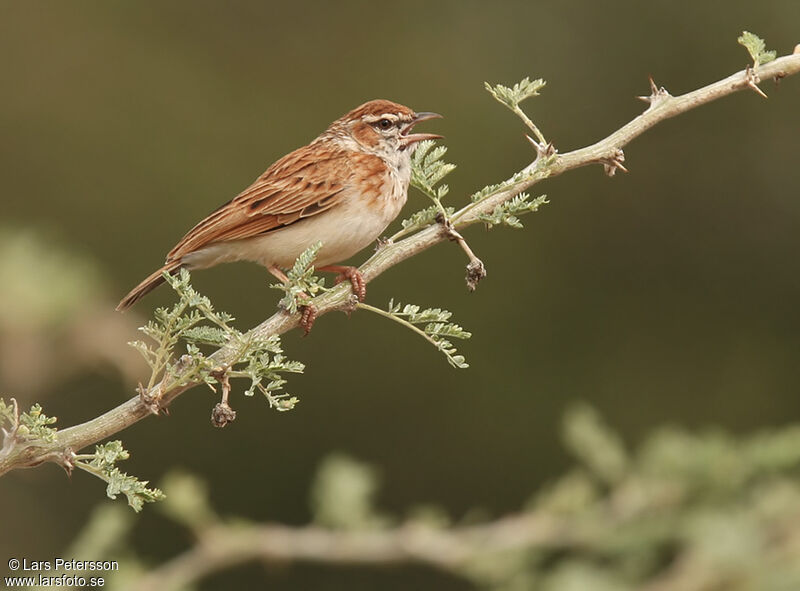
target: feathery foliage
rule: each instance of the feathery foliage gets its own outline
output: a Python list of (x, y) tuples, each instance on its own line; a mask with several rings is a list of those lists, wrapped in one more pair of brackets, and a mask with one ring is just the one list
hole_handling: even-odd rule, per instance
[(35, 403), (28, 412), (21, 413), (19, 419), (19, 425), (17, 429), (17, 436), (28, 439), (38, 439), (47, 443), (52, 443), (55, 439), (57, 429), (49, 426), (53, 424), (57, 421), (57, 417), (49, 417), (43, 413), (42, 408), (38, 403)]
[(165, 498), (163, 492), (157, 488), (147, 488), (148, 481), (141, 481), (134, 477), (120, 471), (115, 465), (117, 461), (125, 460), (130, 457), (129, 452), (123, 448), (120, 441), (116, 440), (108, 443), (96, 446), (94, 454), (75, 455), (74, 460), (74, 466), (92, 474), (107, 482), (106, 495), (113, 500), (121, 493), (125, 495), (129, 505), (134, 511), (140, 512), (145, 502), (154, 502)]
[[(91, 473), (108, 482), (107, 495), (113, 499), (120, 493), (125, 494), (131, 507), (138, 512), (145, 502), (153, 502), (164, 497), (160, 490), (147, 488), (147, 481), (140, 481), (135, 477), (121, 472), (114, 465), (116, 461), (127, 459), (129, 454), (122, 446), (121, 441), (113, 441), (104, 445), (97, 445), (94, 454), (65, 454), (62, 465), (69, 470), (76, 467)], [(58, 418), (46, 416), (38, 403), (33, 405), (29, 411), (17, 414), (16, 404), (8, 404), (0, 397), (0, 425), (3, 435), (2, 453), (11, 453), (19, 446), (42, 445), (42, 446), (56, 442), (57, 428), (53, 426)]]
[(485, 88), (496, 100), (507, 107), (519, 117), (533, 133), (541, 146), (545, 146), (547, 143), (542, 133), (538, 128), (520, 107), (520, 103), (528, 98), (539, 96), (539, 92), (547, 83), (542, 79), (537, 79), (532, 81), (527, 77), (511, 87), (507, 87), (503, 85), (499, 84), (493, 86), (485, 81)]
[[(441, 212), (437, 205), (433, 205), (416, 212), (407, 219), (401, 221), (401, 223), (403, 230), (415, 230), (431, 224), (435, 222), (437, 217)], [(445, 207), (444, 210), (448, 218), (455, 212), (454, 207)]]
[(456, 168), (455, 164), (447, 163), (442, 160), (447, 151), (447, 146), (438, 145), (432, 140), (425, 140), (419, 143), (412, 157), (411, 185), (417, 188), (430, 198), (438, 205), (447, 194), (450, 188), (445, 184), (438, 185), (446, 176)]
[[(4, 446), (23, 442), (32, 443), (52, 443), (56, 438), (57, 428), (49, 426), (57, 423), (57, 417), (50, 417), (43, 413), (42, 407), (36, 402), (29, 411), (17, 414), (16, 402), (12, 398), (12, 404), (6, 403), (4, 399), (0, 397), (0, 425), (3, 429), (4, 440)], [(6, 430), (5, 425), (6, 423), (10, 428)]]
[(548, 161), (537, 161), (537, 166), (517, 172), (508, 179), (500, 183), (488, 185), (470, 196), (471, 203), (478, 203), (490, 197), (517, 185), (522, 182), (526, 182), (539, 175), (543, 174), (546, 169)]
[(12, 424), (14, 420), (14, 406), (7, 404), (3, 398), (0, 398), (0, 426), (2, 428), (5, 423)]
[(293, 409), (298, 402), (297, 398), (285, 393), (279, 393), (287, 382), (282, 373), (303, 373), (304, 365), (300, 362), (287, 359), (283, 354), (280, 339), (274, 335), (266, 339), (256, 342), (251, 342), (250, 350), (244, 358), (245, 362), (241, 368), (229, 371), (229, 376), (250, 379), (250, 385), (244, 394), (251, 397), (257, 389), (264, 395), (271, 407), (279, 411), (285, 411)]
[(359, 302), (358, 307), (371, 311), (400, 323), (426, 339), (445, 355), (449, 363), (455, 368), (464, 369), (469, 367), (463, 355), (457, 354), (457, 350), (449, 339), (468, 339), (473, 335), (456, 324), (449, 321), (452, 316), (451, 312), (438, 308), (429, 308), (422, 311), (418, 305), (404, 305), (390, 300), (388, 310), (384, 310)]
[[(208, 298), (199, 294), (191, 287), (189, 272), (183, 269), (179, 275), (165, 277), (180, 299), (170, 308), (160, 308), (155, 311), (155, 318), (141, 329), (155, 344), (138, 341), (131, 343), (143, 356), (151, 369), (149, 385), (141, 388), (141, 393), (157, 401), (160, 393), (174, 387), (198, 381), (213, 385), (219, 383), (220, 376), (250, 379), (250, 385), (246, 393), (252, 395), (257, 389), (263, 393), (273, 408), (287, 410), (293, 408), (298, 399), (279, 392), (286, 382), (281, 374), (303, 372), (303, 364), (284, 358), (278, 336), (259, 338), (239, 331), (231, 326), (233, 316), (215, 310)], [(111, 499), (123, 493), (133, 509), (139, 512), (145, 502), (152, 502), (164, 498), (160, 490), (147, 488), (147, 483), (120, 471), (115, 465), (117, 461), (127, 459), (129, 454), (118, 440), (97, 447), (94, 454), (73, 455), (67, 462), (104, 480), (107, 484), (107, 494)], [(0, 422), (9, 424), (11, 429), (3, 429), (4, 439), (3, 448), (6, 453), (17, 445), (35, 443), (48, 444), (56, 441), (55, 417), (47, 417), (38, 403), (17, 418), (15, 407), (0, 399)], [(223, 368), (200, 350), (200, 345), (231, 347), (235, 353), (231, 362)], [(309, 283), (308, 275), (295, 269), (297, 279)], [(180, 342), (185, 342), (185, 353), (178, 354)], [(156, 393), (156, 383), (161, 384)]]
[[(273, 409), (286, 410), (292, 409), (298, 400), (287, 394), (278, 394), (286, 382), (282, 373), (302, 373), (305, 366), (301, 363), (284, 357), (279, 336), (263, 338), (239, 331), (230, 324), (234, 319), (230, 314), (216, 311), (208, 298), (197, 293), (191, 285), (189, 272), (184, 269), (178, 275), (166, 278), (180, 299), (170, 309), (158, 308), (154, 319), (141, 330), (154, 341), (154, 345), (138, 341), (131, 343), (145, 358), (153, 371), (146, 392), (158, 396), (152, 391), (157, 383), (162, 383), (160, 391), (165, 391), (171, 387), (201, 381), (213, 387), (218, 383), (221, 372), (228, 377), (249, 379), (250, 384), (244, 394), (252, 395), (257, 389), (264, 394)], [(314, 267), (308, 267), (319, 247), (315, 246), (304, 253), (289, 274), (297, 288), (320, 283), (310, 274)], [(230, 347), (236, 354), (224, 368), (201, 352), (200, 345), (208, 345)], [(185, 341), (185, 352), (178, 354), (178, 344)]]
[(523, 225), (518, 216), (531, 212), (536, 212), (541, 205), (548, 203), (546, 195), (542, 195), (530, 200), (528, 194), (523, 192), (511, 199), (496, 206), (491, 214), (483, 214), (478, 217), (491, 228), (495, 225), (506, 225), (516, 229), (522, 229)]
[(776, 57), (776, 51), (767, 51), (765, 41), (756, 35), (747, 31), (743, 31), (742, 35), (737, 39), (738, 43), (746, 48), (751, 57), (756, 68), (760, 65), (773, 61)]
[(539, 96), (541, 89), (546, 85), (546, 81), (540, 78), (532, 81), (527, 76), (512, 87), (508, 87), (501, 84), (492, 85), (486, 81), (484, 84), (486, 89), (497, 101), (506, 106), (513, 111), (519, 106), (519, 104), (528, 98)]
[(431, 224), (436, 221), (437, 216), (442, 215), (447, 219), (454, 213), (454, 208), (444, 206), (441, 200), (450, 192), (447, 184), (439, 184), (446, 176), (456, 168), (455, 164), (445, 162), (443, 158), (447, 151), (446, 146), (437, 145), (432, 139), (419, 142), (411, 160), (412, 173), (410, 183), (433, 201), (433, 205), (417, 212), (401, 222), (402, 229), (391, 237), (392, 241)]
[(271, 288), (283, 290), (285, 294), (278, 305), (291, 313), (295, 313), (304, 301), (325, 289), (324, 278), (315, 276), (313, 263), (322, 246), (322, 242), (316, 242), (302, 253), (296, 260), (293, 266), (287, 273), (289, 284), (273, 284)]

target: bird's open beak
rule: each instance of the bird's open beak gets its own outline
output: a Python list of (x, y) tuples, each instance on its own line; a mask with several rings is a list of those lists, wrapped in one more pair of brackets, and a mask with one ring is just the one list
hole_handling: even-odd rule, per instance
[(440, 114), (429, 112), (421, 112), (416, 114), (412, 121), (402, 129), (400, 141), (403, 147), (405, 147), (420, 141), (427, 140), (440, 139), (444, 137), (436, 134), (428, 134), (424, 133), (416, 134), (408, 134), (416, 124), (429, 119), (442, 118)]

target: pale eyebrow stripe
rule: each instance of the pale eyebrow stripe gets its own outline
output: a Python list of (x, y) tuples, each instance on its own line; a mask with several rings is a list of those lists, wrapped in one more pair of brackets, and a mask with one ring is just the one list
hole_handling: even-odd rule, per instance
[(365, 117), (365, 121), (370, 122), (376, 122), (382, 119), (391, 119), (395, 121), (399, 119), (398, 115), (391, 113), (386, 113), (386, 114), (370, 116), (369, 117)]

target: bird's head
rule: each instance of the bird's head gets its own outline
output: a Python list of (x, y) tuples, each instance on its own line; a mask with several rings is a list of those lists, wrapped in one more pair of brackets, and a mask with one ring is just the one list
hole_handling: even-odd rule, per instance
[(372, 100), (357, 107), (333, 123), (326, 133), (354, 140), (362, 150), (379, 155), (395, 154), (404, 152), (411, 154), (419, 141), (430, 139), (440, 139), (441, 135), (426, 133), (410, 133), (415, 125), (425, 120), (442, 117), (438, 114), (430, 112), (416, 112), (405, 106), (386, 100)]

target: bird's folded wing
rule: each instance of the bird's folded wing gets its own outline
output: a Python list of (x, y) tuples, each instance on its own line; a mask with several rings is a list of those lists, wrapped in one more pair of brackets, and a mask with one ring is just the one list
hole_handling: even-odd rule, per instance
[(188, 254), (213, 243), (254, 237), (324, 211), (338, 203), (350, 173), (346, 155), (340, 150), (323, 150), (318, 146), (305, 146), (287, 155), (276, 162), (249, 187), (232, 200), (219, 208), (191, 229), (168, 254), (167, 261), (176, 261)]

